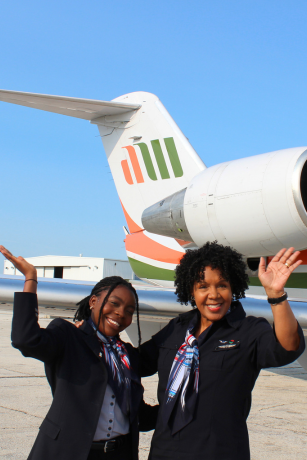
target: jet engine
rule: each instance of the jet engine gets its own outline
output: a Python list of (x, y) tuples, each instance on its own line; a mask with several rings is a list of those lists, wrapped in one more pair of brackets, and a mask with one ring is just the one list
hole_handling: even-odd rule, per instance
[(282, 150), (222, 163), (205, 169), (193, 178), (188, 187), (172, 195), (145, 209), (142, 216), (143, 227), (149, 232), (193, 242), (199, 247), (208, 241), (216, 240), (222, 244), (231, 246), (248, 257), (274, 254), (283, 247), (293, 246), (297, 249), (307, 249), (307, 146)]

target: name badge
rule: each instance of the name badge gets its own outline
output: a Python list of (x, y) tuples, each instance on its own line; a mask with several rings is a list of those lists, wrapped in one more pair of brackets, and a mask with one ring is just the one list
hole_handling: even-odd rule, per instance
[(233, 341), (235, 340), (228, 341), (224, 341), (220, 340), (220, 345), (215, 348), (215, 351), (219, 351), (228, 350), (232, 349), (237, 348), (240, 346), (240, 341)]

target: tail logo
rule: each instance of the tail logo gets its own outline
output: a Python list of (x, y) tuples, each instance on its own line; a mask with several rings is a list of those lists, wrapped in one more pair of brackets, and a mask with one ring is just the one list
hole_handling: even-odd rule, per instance
[[(175, 144), (174, 140), (171, 136), (170, 138), (164, 138), (164, 142), (175, 177), (175, 178), (183, 176), (183, 171)], [(169, 172), (159, 140), (151, 140), (151, 145), (162, 180), (171, 178)], [(137, 143), (140, 149), (147, 173), (149, 178), (154, 181), (158, 179), (156, 172), (148, 147), (146, 143)], [(127, 150), (137, 183), (143, 183), (144, 179), (134, 146), (127, 146), (123, 147)], [(128, 161), (123, 159), (121, 162), (122, 169), (127, 183), (131, 185), (134, 183), (129, 166)]]

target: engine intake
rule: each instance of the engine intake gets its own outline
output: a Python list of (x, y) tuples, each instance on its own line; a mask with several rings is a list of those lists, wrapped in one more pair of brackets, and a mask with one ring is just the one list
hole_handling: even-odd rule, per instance
[(142, 215), (142, 223), (145, 229), (149, 232), (180, 239), (187, 241), (191, 241), (191, 237), (187, 228), (184, 216), (184, 200), (186, 189), (183, 189), (155, 204), (146, 209), (145, 210)]

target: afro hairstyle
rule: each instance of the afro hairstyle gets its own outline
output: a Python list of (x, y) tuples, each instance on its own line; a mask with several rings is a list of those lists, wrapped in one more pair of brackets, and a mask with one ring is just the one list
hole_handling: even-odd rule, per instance
[(182, 258), (175, 270), (175, 282), (177, 301), (186, 305), (190, 302), (193, 307), (197, 305), (192, 297), (192, 292), (194, 284), (204, 279), (204, 271), (205, 267), (209, 266), (220, 271), (223, 278), (230, 283), (234, 301), (245, 297), (245, 291), (248, 287), (248, 276), (246, 272), (246, 265), (240, 253), (228, 246), (224, 246), (215, 242), (208, 242), (198, 249), (194, 250), (188, 250)]

